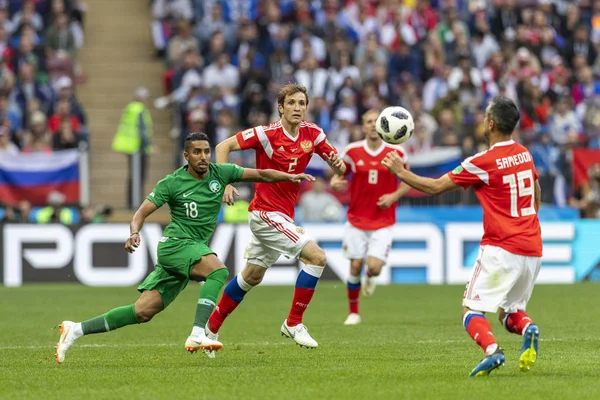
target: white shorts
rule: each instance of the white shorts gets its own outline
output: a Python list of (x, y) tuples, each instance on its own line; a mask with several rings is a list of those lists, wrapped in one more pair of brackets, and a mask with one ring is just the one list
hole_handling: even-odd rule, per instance
[(369, 231), (359, 229), (347, 222), (345, 229), (343, 244), (343, 253), (345, 258), (352, 259), (364, 259), (370, 256), (386, 262), (392, 245), (392, 227), (381, 228), (377, 230)]
[(312, 239), (301, 227), (295, 225), (293, 220), (283, 213), (275, 212), (251, 211), (249, 214), (249, 226), (252, 234), (244, 255), (248, 262), (254, 264), (267, 268), (274, 264), (279, 258), (281, 254), (288, 258), (297, 258), (300, 254), (305, 244)]
[(475, 311), (496, 313), (499, 307), (503, 309), (508, 313), (512, 313), (521, 310), (525, 311), (528, 302), (531, 296), (541, 265), (541, 257), (524, 256), (511, 253), (497, 246), (483, 245), (480, 249), (473, 271), (472, 276), (466, 287), (463, 298), (463, 305)]

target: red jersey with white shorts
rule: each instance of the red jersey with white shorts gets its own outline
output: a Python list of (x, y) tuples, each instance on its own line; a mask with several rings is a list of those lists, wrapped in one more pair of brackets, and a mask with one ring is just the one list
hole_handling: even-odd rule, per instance
[(510, 140), (494, 144), (489, 150), (481, 152), (464, 160), (461, 165), (448, 174), (451, 180), (464, 188), (473, 187), (483, 209), (483, 218), (484, 232), (481, 245), (491, 245), (496, 246), (516, 255), (542, 257), (542, 243), (540, 225), (535, 204), (535, 187), (534, 183), (538, 178), (531, 155), (525, 147)]
[(405, 154), (402, 148), (382, 142), (381, 146), (376, 151), (370, 150), (365, 139), (351, 144), (346, 148), (342, 156), (347, 166), (347, 174), (352, 172), (350, 187), (351, 196), (347, 214), (348, 222), (358, 229), (371, 231), (394, 225), (396, 221), (396, 213), (397, 201), (385, 210), (376, 205), (382, 195), (394, 192), (398, 186), (398, 178), (382, 165), (382, 161), (389, 152), (397, 152), (405, 162), (405, 167), (408, 168)]
[[(332, 152), (338, 153), (336, 149), (326, 140), (326, 136), (321, 128), (314, 124), (303, 120), (300, 124), (298, 136), (294, 137), (285, 130), (279, 120), (267, 126), (258, 126), (237, 133), (236, 138), (242, 150), (253, 148), (256, 152), (256, 169), (273, 169), (293, 174), (304, 173), (312, 156), (315, 152), (324, 159), (324, 155), (328, 155)], [(255, 195), (249, 206), (250, 211), (280, 212), (293, 219), (300, 185), (290, 182), (280, 182), (278, 183), (256, 183)]]

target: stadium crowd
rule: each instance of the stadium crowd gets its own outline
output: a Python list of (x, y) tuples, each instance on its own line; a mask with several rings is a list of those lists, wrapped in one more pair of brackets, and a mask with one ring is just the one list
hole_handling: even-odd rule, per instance
[[(85, 82), (85, 77), (77, 59), (78, 50), (84, 45), (84, 28), (85, 5), (78, 0), (0, 0), (0, 157), (4, 154), (43, 152), (75, 148), (87, 142), (88, 131), (85, 110), (76, 97), (76, 84)], [(67, 223), (73, 219), (72, 211), (62, 210), (63, 194), (54, 191), (48, 198), (48, 207), (35, 209), (25, 199), (13, 207), (9, 205), (2, 211), (1, 219), (5, 221), (22, 222), (46, 222), (62, 220)], [(83, 208), (80, 220), (96, 216), (95, 210)]]
[[(243, 129), (278, 119), (275, 103), (276, 94), (281, 85), (294, 80), (308, 87), (310, 99), (308, 120), (318, 123), (339, 150), (361, 137), (360, 118), (364, 110), (398, 104), (410, 110), (415, 120), (415, 134), (405, 146), (411, 157), (425, 155), (433, 149), (448, 146), (460, 146), (464, 158), (487, 147), (483, 132), (484, 107), (492, 96), (502, 94), (515, 100), (523, 113), (514, 138), (529, 147), (535, 161), (543, 190), (543, 203), (589, 209), (592, 201), (592, 216), (600, 207), (600, 174), (590, 169), (591, 192), (573, 187), (571, 170), (574, 147), (600, 148), (600, 66), (600, 0), (190, 0), (152, 0), (151, 11), (154, 19), (151, 28), (157, 56), (165, 60), (164, 95), (154, 100), (155, 107), (174, 109), (171, 137), (178, 142), (173, 166), (180, 166), (183, 140), (189, 131), (206, 131), (215, 144)], [(74, 84), (82, 75), (76, 61), (77, 49), (83, 45), (83, 12), (77, 0), (0, 1), (0, 151), (49, 151), (76, 146), (87, 137), (85, 114), (74, 94)], [(406, 201), (411, 204), (434, 204), (477, 203), (470, 193)], [(231, 161), (252, 167), (254, 156), (244, 152), (233, 155)], [(246, 201), (252, 195), (251, 190), (244, 190)], [(348, 197), (336, 196), (343, 204)]]
[(83, 25), (85, 9), (77, 0), (28, 0), (16, 1), (0, 0), (0, 152), (44, 152), (79, 147), (79, 142), (86, 139), (87, 133), (85, 110), (75, 96), (75, 85), (85, 79), (77, 60), (77, 53), (84, 43)]
[[(516, 139), (528, 146), (534, 158), (544, 189), (544, 203), (562, 205), (574, 202), (571, 180), (571, 150), (577, 146), (600, 148), (598, 111), (600, 107), (600, 60), (600, 0), (530, 0), (314, 0), (261, 1), (237, 0), (155, 0), (153, 4), (153, 32), (157, 53), (165, 62), (164, 86), (165, 96), (154, 102), (159, 109), (171, 104), (176, 110), (172, 135), (181, 142), (189, 130), (205, 130), (216, 144), (240, 129), (266, 123), (277, 119), (274, 101), (278, 87), (289, 81), (297, 81), (309, 89), (310, 99), (308, 119), (320, 125), (339, 149), (360, 138), (360, 116), (368, 108), (399, 104), (410, 110), (416, 121), (414, 136), (405, 146), (412, 156), (440, 146), (460, 146), (465, 157), (486, 147), (483, 131), (484, 108), (488, 99), (497, 94), (503, 94), (517, 101), (522, 113)], [(252, 156), (242, 161), (247, 165), (252, 162)], [(473, 201), (463, 196), (458, 201)]]

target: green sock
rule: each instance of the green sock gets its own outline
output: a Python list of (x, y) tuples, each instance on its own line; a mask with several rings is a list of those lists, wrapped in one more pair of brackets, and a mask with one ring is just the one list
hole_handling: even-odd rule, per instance
[(215, 307), (215, 304), (220, 291), (224, 285), (229, 273), (228, 268), (220, 268), (209, 274), (199, 293), (199, 298), (195, 315), (194, 326), (204, 329), (209, 318)]
[(135, 311), (134, 306), (132, 303), (131, 305), (119, 307), (111, 310), (107, 313), (82, 322), (82, 329), (84, 335), (111, 331), (128, 325), (139, 323)]

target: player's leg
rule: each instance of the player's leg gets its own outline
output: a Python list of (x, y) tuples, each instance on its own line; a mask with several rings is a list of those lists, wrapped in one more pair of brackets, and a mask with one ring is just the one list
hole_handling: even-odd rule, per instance
[(392, 228), (388, 227), (371, 232), (370, 231), (367, 254), (367, 266), (365, 276), (365, 281), (362, 286), (362, 291), (365, 296), (369, 296), (373, 295), (376, 285), (375, 278), (380, 275), (382, 269), (386, 263), (388, 258), (392, 243)]
[(496, 312), (502, 302), (519, 276), (519, 270), (506, 267), (503, 260), (499, 257), (501, 248), (486, 245), (481, 247), (470, 280), (465, 289), (463, 301), (463, 325), (468, 334), (484, 351), (485, 357), (473, 370), (469, 376), (486, 376), (493, 370), (504, 364), (504, 354), (498, 345), (494, 336), (489, 322), (485, 316), (485, 312)]
[(539, 329), (526, 312), (526, 306), (532, 294), (535, 282), (537, 278), (541, 264), (541, 258), (537, 257), (514, 256), (521, 259), (521, 275), (512, 288), (501, 305), (498, 314), (499, 320), (508, 331), (523, 336), (522, 344), (518, 366), (522, 372), (528, 372), (537, 360), (539, 337)]
[(347, 281), (347, 295), (349, 307), (349, 313), (343, 325), (358, 325), (361, 321), (359, 309), (359, 299), (361, 288), (361, 275), (364, 263), (364, 259), (360, 258), (361, 259), (350, 259), (350, 272)]
[[(187, 351), (194, 353), (200, 350), (214, 351), (222, 349), (222, 344), (215, 339), (206, 335), (205, 328), (210, 315), (214, 309), (217, 298), (229, 274), (228, 270), (215, 254), (204, 254), (201, 259), (194, 264), (189, 278), (199, 282), (204, 281), (199, 293), (194, 322), (191, 334), (186, 341), (185, 347)], [(201, 245), (207, 249), (201, 252), (211, 251), (208, 247)]]
[(348, 223), (345, 229), (343, 243), (343, 255), (350, 260), (350, 268), (349, 275), (347, 279), (347, 295), (349, 307), (349, 313), (343, 325), (355, 325), (361, 322), (359, 311), (359, 299), (361, 288), (361, 276), (367, 251), (368, 241), (367, 233), (355, 227)]
[(56, 346), (56, 362), (61, 363), (64, 361), (67, 351), (78, 338), (85, 335), (107, 332), (121, 328), (128, 325), (142, 323), (150, 321), (155, 315), (164, 309), (161, 295), (156, 289), (143, 292), (134, 304), (118, 307), (111, 310), (106, 313), (82, 322), (63, 321), (60, 326), (60, 339)]
[(267, 269), (279, 258), (279, 253), (263, 245), (253, 233), (246, 249), (247, 264), (242, 272), (237, 274), (226, 286), (222, 296), (217, 306), (210, 316), (207, 326), (207, 333), (210, 335), (216, 335), (227, 317), (236, 309), (250, 290), (261, 282)]

